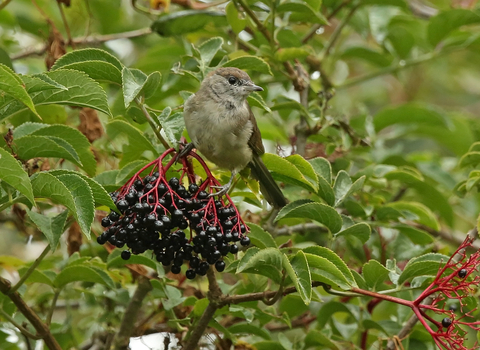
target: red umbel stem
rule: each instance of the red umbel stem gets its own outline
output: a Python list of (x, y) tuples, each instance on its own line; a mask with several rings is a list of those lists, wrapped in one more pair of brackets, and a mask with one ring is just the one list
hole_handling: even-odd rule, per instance
[[(458, 326), (461, 325), (466, 326), (476, 331), (480, 331), (480, 321), (472, 322), (461, 321), (465, 318), (472, 317), (473, 310), (456, 319), (456, 315), (453, 311), (444, 309), (446, 306), (445, 300), (450, 299), (459, 300), (461, 311), (465, 305), (464, 299), (474, 293), (476, 289), (474, 287), (478, 285), (480, 281), (480, 276), (469, 278), (472, 273), (477, 272), (480, 264), (480, 250), (467, 257), (465, 252), (467, 247), (471, 247), (473, 240), (469, 236), (441, 269), (440, 268), (434, 280), (414, 301), (410, 301), (353, 287), (350, 291), (363, 295), (399, 304), (410, 307), (421, 323), (433, 338), (435, 343), (440, 349), (467, 350), (467, 348), (464, 344), (465, 336), (467, 332)], [(425, 312), (430, 311), (438, 315), (443, 315), (449, 318), (451, 323), (446, 327)], [(430, 305), (422, 304), (428, 297), (433, 300)], [(437, 327), (437, 331), (434, 331), (427, 322), (429, 322)]]

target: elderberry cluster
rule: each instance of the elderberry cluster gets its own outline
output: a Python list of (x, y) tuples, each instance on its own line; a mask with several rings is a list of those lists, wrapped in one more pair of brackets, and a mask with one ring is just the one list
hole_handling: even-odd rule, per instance
[[(136, 176), (118, 191), (110, 194), (121, 214), (113, 210), (100, 222), (105, 229), (97, 239), (98, 244), (109, 243), (119, 248), (129, 247), (120, 254), (123, 259), (128, 260), (132, 254), (140, 254), (148, 250), (152, 250), (158, 262), (170, 267), (171, 272), (177, 274), (181, 272), (181, 266), (187, 261), (189, 266), (186, 272), (186, 278), (193, 279), (197, 275), (205, 275), (211, 265), (215, 265), (217, 271), (222, 272), (225, 268), (224, 255), (237, 253), (239, 249), (237, 243), (247, 247), (251, 240), (245, 236), (247, 229), (233, 204), (211, 198), (206, 191), (193, 182), (186, 189), (177, 177), (172, 177), (168, 181), (156, 171), (143, 178)], [(185, 231), (189, 227), (188, 236)]]

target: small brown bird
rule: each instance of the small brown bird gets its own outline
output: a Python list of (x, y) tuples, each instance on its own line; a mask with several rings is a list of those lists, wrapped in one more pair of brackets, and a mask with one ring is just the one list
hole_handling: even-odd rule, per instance
[(228, 67), (218, 69), (208, 74), (202, 83), (197, 93), (189, 97), (184, 105), (184, 118), (187, 131), (192, 141), (188, 148), (197, 148), (206, 158), (220, 167), (231, 171), (231, 179), (214, 195), (223, 195), (228, 191), (237, 172), (249, 165), (253, 175), (260, 183), (261, 191), (269, 203), (276, 208), (280, 208), (286, 205), (287, 201), (260, 157), (265, 152), (260, 131), (257, 125), (256, 120), (247, 101), (247, 96), (254, 91), (264, 91), (261, 87), (254, 84), (247, 73), (237, 68)]

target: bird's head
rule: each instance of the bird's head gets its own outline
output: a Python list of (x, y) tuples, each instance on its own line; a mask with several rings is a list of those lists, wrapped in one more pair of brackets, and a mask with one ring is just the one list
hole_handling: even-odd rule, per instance
[(202, 87), (209, 86), (220, 96), (229, 99), (236, 99), (245, 100), (250, 93), (254, 91), (263, 91), (263, 88), (254, 84), (247, 73), (237, 68), (231, 67), (226, 67), (222, 68), (219, 68), (208, 74), (202, 84)]

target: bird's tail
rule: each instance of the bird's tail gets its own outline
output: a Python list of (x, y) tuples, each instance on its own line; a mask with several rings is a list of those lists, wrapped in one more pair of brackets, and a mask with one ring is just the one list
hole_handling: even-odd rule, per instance
[(259, 155), (254, 155), (252, 160), (249, 164), (253, 177), (258, 180), (260, 184), (260, 188), (262, 193), (266, 199), (273, 207), (278, 209), (283, 207), (287, 204), (287, 200), (284, 196), (281, 190), (273, 178), (265, 165)]

